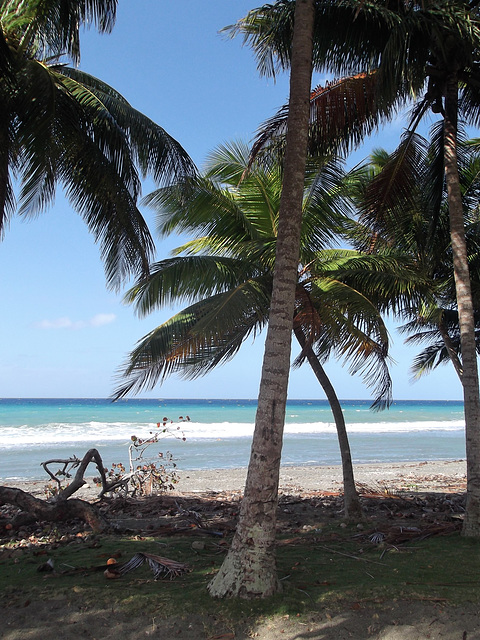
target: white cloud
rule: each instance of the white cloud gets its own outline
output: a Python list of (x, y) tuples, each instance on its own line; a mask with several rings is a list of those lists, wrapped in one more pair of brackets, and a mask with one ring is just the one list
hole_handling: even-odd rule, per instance
[(114, 322), (116, 318), (116, 314), (109, 313), (111, 314), (101, 313), (94, 316), (90, 321), (90, 325), (95, 326), (102, 326)]
[(74, 321), (67, 317), (61, 317), (53, 320), (45, 319), (35, 324), (35, 326), (41, 329), (66, 329), (77, 330), (89, 327), (100, 327), (115, 321), (117, 315), (113, 314), (100, 313), (95, 315), (88, 321), (78, 320), (80, 321)]
[(62, 317), (52, 320), (45, 319), (35, 325), (42, 329), (79, 329), (85, 327), (85, 323), (81, 321), (74, 322), (70, 318), (66, 317)]

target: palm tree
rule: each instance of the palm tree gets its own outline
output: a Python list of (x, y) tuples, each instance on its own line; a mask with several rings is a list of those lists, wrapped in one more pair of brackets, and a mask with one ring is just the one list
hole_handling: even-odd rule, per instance
[(182, 147), (161, 128), (136, 110), (117, 92), (105, 83), (62, 62), (64, 54), (75, 62), (79, 60), (79, 29), (82, 23), (93, 21), (104, 32), (112, 27), (115, 16), (116, 0), (95, 1), (91, 0), (32, 0), (28, 2), (13, 0), (2, 3), (0, 10), (1, 43), (0, 52), (0, 102), (2, 113), (0, 128), (0, 234), (4, 232), (10, 216), (17, 210), (12, 180), (19, 182), (19, 213), (27, 217), (41, 212), (53, 201), (57, 183), (62, 184), (72, 205), (82, 216), (101, 247), (108, 283), (116, 288), (127, 275), (147, 272), (149, 260), (153, 253), (153, 244), (149, 230), (136, 204), (140, 191), (140, 174), (150, 173), (158, 181), (193, 172), (193, 164)]
[[(345, 147), (359, 140), (365, 131), (365, 122), (373, 123), (413, 97), (424, 95), (418, 103), (412, 127), (416, 126), (424, 114), (430, 111), (441, 114), (444, 126), (443, 163), (449, 210), (450, 234), (462, 349), (463, 387), (466, 429), (467, 467), (467, 506), (463, 529), (464, 536), (480, 537), (480, 394), (475, 339), (474, 308), (470, 284), (457, 157), (457, 133), (459, 116), (476, 126), (480, 115), (479, 74), (480, 28), (479, 1), (449, 0), (337, 0), (317, 0), (315, 4), (314, 69), (342, 76), (362, 77), (364, 73), (373, 81), (373, 110), (369, 114), (367, 94), (345, 93), (341, 103), (329, 102), (330, 91), (320, 91), (312, 103), (313, 128), (317, 133), (312, 139), (312, 146), (332, 146), (329, 140), (330, 128), (334, 131), (333, 143), (336, 147), (343, 136)], [(233, 28), (233, 32), (242, 32), (245, 38), (254, 48), (266, 72), (274, 69), (272, 59), (285, 68), (290, 64), (294, 0), (284, 0), (253, 11)], [(358, 126), (355, 120), (355, 113), (359, 113)]]
[[(188, 180), (153, 194), (148, 200), (159, 212), (159, 231), (163, 234), (177, 232), (191, 234), (196, 238), (175, 250), (176, 257), (152, 265), (150, 276), (141, 280), (127, 295), (127, 301), (135, 303), (140, 314), (144, 315), (174, 300), (186, 300), (193, 303), (144, 337), (129, 357), (115, 398), (153, 386), (174, 372), (189, 378), (207, 373), (215, 366), (233, 357), (248, 336), (257, 334), (268, 321), (282, 179), (281, 166), (277, 163), (249, 165), (249, 148), (236, 142), (211, 153), (205, 178)], [(375, 408), (382, 408), (390, 403), (391, 383), (387, 368), (388, 334), (379, 313), (363, 293), (341, 282), (336, 276), (354, 270), (359, 280), (361, 273), (377, 267), (377, 274), (385, 271), (385, 261), (346, 250), (326, 250), (325, 245), (332, 244), (346, 219), (351, 176), (346, 179), (338, 162), (316, 159), (307, 165), (293, 330), (302, 350), (295, 364), (308, 360), (329, 401), (337, 429), (343, 468), (345, 517), (361, 517), (361, 507), (355, 486), (350, 449), (341, 405), (322, 365), (330, 356), (351, 360), (351, 372), (363, 372), (367, 383), (374, 387), (376, 393)], [(396, 266), (392, 279), (396, 297), (401, 297), (406, 270)]]
[(236, 532), (228, 553), (219, 571), (208, 587), (212, 596), (266, 597), (279, 590), (280, 586), (276, 570), (275, 541), (279, 475), (288, 385), (293, 317), (299, 255), (309, 116), (309, 94), (312, 72), (314, 0), (296, 0), (292, 44), (292, 67), (290, 75), (290, 106), (287, 124), (287, 136), (275, 262), (270, 310), (252, 446), (244, 494)]
[[(359, 250), (366, 250), (377, 253), (393, 245), (414, 260), (416, 267), (430, 283), (430, 295), (428, 299), (421, 299), (419, 306), (401, 310), (402, 316), (410, 320), (399, 330), (410, 337), (405, 342), (428, 345), (415, 357), (412, 370), (416, 378), (450, 361), (453, 365), (461, 382), (463, 375), (459, 323), (452, 269), (452, 253), (448, 233), (448, 215), (441, 154), (443, 142), (443, 126), (438, 123), (432, 127), (430, 142), (417, 135), (408, 134), (404, 143), (393, 155), (377, 149), (372, 156), (370, 165), (376, 168), (363, 194), (363, 201), (359, 203), (360, 221), (352, 240)], [(474, 293), (477, 352), (480, 352), (480, 315), (478, 305), (480, 286), (480, 260), (478, 202), (480, 158), (474, 141), (461, 140), (459, 147), (460, 174), (471, 282)], [(372, 204), (378, 199), (384, 200), (383, 215), (379, 219)], [(389, 185), (386, 193), (385, 184)]]

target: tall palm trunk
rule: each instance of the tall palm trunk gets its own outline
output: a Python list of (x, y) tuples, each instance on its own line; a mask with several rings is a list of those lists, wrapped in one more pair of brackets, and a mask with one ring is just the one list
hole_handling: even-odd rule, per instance
[(444, 160), (449, 209), (450, 228), (461, 342), (462, 364), (462, 377), (466, 431), (467, 489), (467, 503), (463, 531), (463, 535), (480, 538), (480, 407), (479, 384), (475, 338), (474, 312), (469, 271), (457, 157), (458, 80), (455, 74), (451, 74), (447, 82), (445, 101), (445, 155)]
[(340, 451), (341, 456), (344, 492), (344, 507), (345, 517), (350, 518), (363, 518), (363, 513), (358, 493), (356, 489), (349, 441), (343, 412), (335, 390), (320, 362), (314, 352), (311, 346), (308, 345), (303, 332), (299, 326), (294, 329), (295, 335), (313, 371), (324, 391), (331, 408), (335, 423)]
[(276, 573), (275, 542), (279, 476), (289, 373), (295, 295), (300, 247), (300, 239), (309, 118), (309, 96), (311, 87), (314, 10), (314, 0), (296, 0), (290, 83), (290, 96), (283, 185), (279, 214), (279, 221), (272, 295), (253, 440), (244, 495), (237, 528), (231, 547), (217, 575), (207, 587), (213, 597), (238, 596), (247, 598), (270, 596), (281, 587)]

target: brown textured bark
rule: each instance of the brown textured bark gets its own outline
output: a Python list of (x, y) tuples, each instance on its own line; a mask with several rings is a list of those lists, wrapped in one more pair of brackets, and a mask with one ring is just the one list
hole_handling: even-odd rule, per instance
[(295, 295), (299, 254), (305, 167), (307, 150), (312, 62), (312, 38), (314, 18), (314, 0), (296, 0), (290, 83), (290, 94), (283, 185), (280, 206), (272, 296), (253, 441), (244, 495), (237, 528), (231, 547), (218, 573), (207, 587), (213, 597), (267, 597), (279, 590), (275, 556), (276, 517), (279, 476), (289, 373)]
[(466, 431), (467, 487), (467, 500), (463, 534), (470, 537), (480, 538), (480, 405), (479, 384), (475, 336), (474, 312), (469, 271), (463, 214), (463, 209), (458, 171), (457, 146), (458, 79), (455, 73), (451, 73), (448, 79), (445, 100), (445, 145), (444, 160), (449, 209), (450, 228), (457, 302), (461, 341), (462, 363), (462, 378)]
[[(115, 482), (108, 484), (106, 477), (103, 461), (100, 454), (97, 449), (93, 448), (86, 453), (81, 461), (78, 458), (49, 460), (42, 463), (43, 468), (53, 481), (57, 482), (58, 488), (58, 492), (53, 501), (57, 502), (68, 499), (71, 496), (87, 482), (84, 479), (84, 475), (89, 463), (94, 462), (99, 473), (102, 483), (102, 489), (100, 496), (111, 490), (119, 483)], [(51, 472), (48, 468), (50, 464), (63, 464), (65, 468), (73, 462), (78, 462), (78, 469), (71, 483), (62, 489), (61, 481), (59, 477)]]
[(353, 467), (350, 448), (343, 411), (334, 388), (321, 364), (312, 349), (306, 342), (304, 334), (300, 328), (295, 328), (294, 332), (301, 347), (313, 371), (324, 391), (331, 408), (335, 423), (341, 456), (343, 480), (344, 492), (344, 512), (346, 518), (363, 518), (363, 513), (358, 493), (355, 484)]
[(82, 520), (90, 525), (94, 531), (103, 531), (108, 527), (108, 523), (101, 515), (95, 506), (85, 501), (79, 499), (61, 500), (54, 503), (50, 503), (35, 497), (21, 489), (8, 487), (0, 486), (0, 504), (10, 504), (15, 506), (22, 510), (26, 514), (27, 518), (21, 514), (19, 519), (13, 522), (14, 526), (16, 524), (24, 523), (27, 519), (41, 521), (57, 522), (77, 518)]

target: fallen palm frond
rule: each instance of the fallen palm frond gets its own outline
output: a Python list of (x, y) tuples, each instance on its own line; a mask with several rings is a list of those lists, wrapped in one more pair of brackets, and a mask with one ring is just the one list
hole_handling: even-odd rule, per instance
[(121, 576), (137, 568), (147, 562), (154, 574), (154, 581), (162, 577), (167, 577), (171, 580), (191, 570), (186, 564), (177, 562), (164, 557), (146, 553), (138, 552), (127, 562), (119, 566), (114, 567)]
[[(110, 578), (120, 578), (127, 573), (138, 568), (146, 562), (154, 573), (154, 581), (162, 577), (166, 577), (171, 580), (191, 570), (188, 565), (160, 556), (142, 552), (137, 552), (129, 561), (120, 564), (116, 562), (116, 553), (112, 555), (106, 564), (87, 567), (70, 567), (70, 569), (56, 574), (58, 576), (85, 574), (91, 572), (95, 572), (104, 571), (105, 577)], [(44, 563), (38, 567), (38, 571), (55, 571), (51, 558), (47, 563)]]
[(461, 524), (457, 521), (440, 523), (422, 524), (422, 526), (394, 526), (386, 528), (382, 531), (375, 530), (353, 536), (358, 539), (367, 540), (373, 544), (380, 545), (387, 545), (394, 547), (411, 542), (418, 542), (434, 536), (449, 535), (459, 531)]
[(378, 482), (373, 485), (369, 484), (359, 483), (356, 484), (358, 494), (363, 497), (388, 498), (399, 499), (403, 499), (408, 500), (409, 498), (403, 495), (401, 495), (399, 491), (388, 486), (384, 483)]

